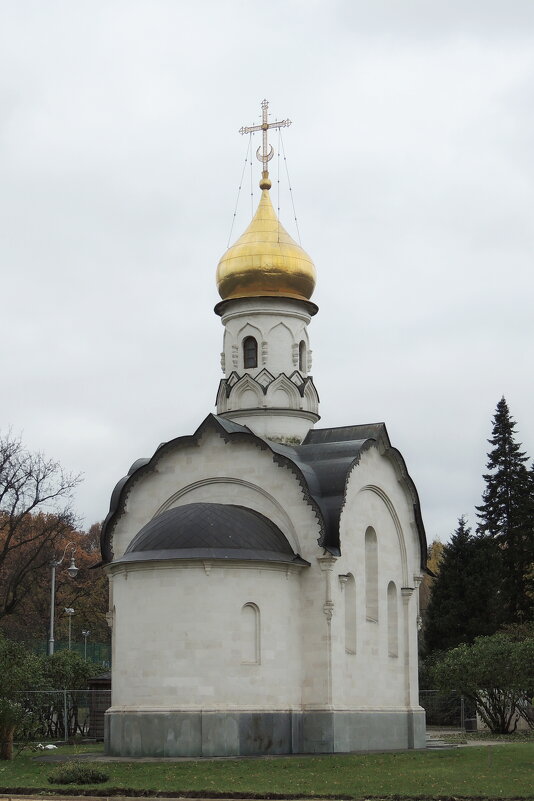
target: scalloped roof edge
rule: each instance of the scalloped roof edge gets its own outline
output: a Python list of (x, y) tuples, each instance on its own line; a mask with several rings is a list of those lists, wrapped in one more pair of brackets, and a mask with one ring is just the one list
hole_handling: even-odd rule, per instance
[(345, 499), (346, 484), (353, 467), (357, 465), (363, 453), (373, 445), (379, 446), (395, 464), (400, 474), (407, 484), (412, 498), (414, 518), (421, 549), (421, 570), (426, 571), (427, 542), (417, 490), (400, 452), (391, 446), (385, 423), (380, 423), (311, 430), (301, 445), (289, 446), (259, 437), (247, 427), (210, 413), (192, 435), (181, 436), (160, 444), (151, 457), (135, 460), (126, 475), (118, 481), (111, 495), (109, 511), (102, 526), (100, 542), (103, 564), (113, 561), (112, 536), (113, 530), (124, 509), (128, 490), (143, 474), (152, 470), (162, 453), (197, 442), (205, 430), (214, 429), (228, 441), (245, 439), (264, 450), (272, 451), (274, 462), (291, 470), (301, 485), (306, 500), (315, 511), (321, 530), (317, 545), (335, 556), (340, 556), (339, 522)]

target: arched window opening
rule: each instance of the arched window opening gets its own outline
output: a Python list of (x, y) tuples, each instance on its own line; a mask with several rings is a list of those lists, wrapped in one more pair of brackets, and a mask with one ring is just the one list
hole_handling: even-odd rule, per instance
[(255, 665), (260, 665), (260, 615), (259, 608), (253, 603), (246, 603), (241, 610), (241, 633), (242, 655), (242, 664)]
[(388, 653), (390, 657), (398, 657), (398, 610), (397, 589), (394, 582), (389, 582), (387, 590), (387, 601), (388, 623)]
[(377, 537), (374, 529), (370, 527), (365, 534), (365, 577), (366, 585), (365, 589), (366, 601), (366, 619), (372, 622), (378, 622), (379, 607), (378, 602), (378, 550)]
[(356, 654), (356, 586), (353, 574), (348, 574), (344, 589), (345, 599), (345, 650), (347, 654)]
[(306, 344), (304, 340), (301, 340), (299, 346), (299, 369), (302, 373), (307, 371), (306, 360)]
[(244, 368), (256, 368), (258, 360), (258, 350), (256, 338), (249, 336), (243, 340), (243, 358)]

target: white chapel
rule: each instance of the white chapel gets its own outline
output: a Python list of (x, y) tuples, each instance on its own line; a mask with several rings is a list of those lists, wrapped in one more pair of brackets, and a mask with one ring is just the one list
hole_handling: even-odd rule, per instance
[(391, 445), (384, 423), (353, 424), (338, 428), (319, 428), (319, 398), (311, 372), (312, 356), (308, 328), (318, 309), (311, 299), (317, 277), (312, 259), (283, 229), (270, 200), (268, 130), (290, 122), (269, 122), (267, 104), (264, 100), (262, 124), (248, 130), (262, 131), (260, 203), (249, 227), (219, 261), (216, 278), (221, 301), (214, 307), (224, 329), (216, 414), (208, 414), (194, 433), (161, 443), (151, 458), (137, 460), (115, 487), (101, 536), (102, 557), (109, 575), (112, 636), (112, 704), (106, 715), (106, 753), (124, 756), (208, 756), (342, 752), (425, 747), (425, 713), (418, 703), (417, 654), (418, 589), (426, 562), (426, 543), (418, 496), (401, 453)]

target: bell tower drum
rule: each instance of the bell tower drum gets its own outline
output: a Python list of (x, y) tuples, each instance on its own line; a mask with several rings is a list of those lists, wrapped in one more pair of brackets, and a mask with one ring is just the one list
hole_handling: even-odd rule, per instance
[(242, 134), (261, 130), (263, 134), (262, 148), (258, 148), (257, 159), (262, 162), (261, 197), (255, 216), (246, 230), (221, 258), (217, 270), (217, 287), (222, 300), (214, 307), (225, 329), (221, 363), (225, 377), (221, 380), (217, 397), (217, 414), (248, 426), (259, 436), (293, 444), (300, 443), (318, 418), (318, 395), (311, 376), (311, 353), (307, 329), (309, 322), (319, 309), (310, 299), (316, 283), (315, 267), (309, 256), (290, 236), (280, 223), (271, 202), (269, 192), (271, 184), (267, 167), (274, 151), (267, 141), (268, 130), (290, 125), (290, 120), (268, 122), (268, 104), (265, 99), (262, 104), (262, 125), (240, 129)]

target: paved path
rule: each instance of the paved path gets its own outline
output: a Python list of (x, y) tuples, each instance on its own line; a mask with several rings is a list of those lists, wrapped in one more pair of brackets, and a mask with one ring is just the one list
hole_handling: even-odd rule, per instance
[[(82, 795), (44, 795), (41, 793), (38, 795), (5, 795), (0, 794), (1, 801), (133, 801), (134, 796), (122, 795), (107, 796), (103, 795), (98, 796)], [(233, 798), (194, 798), (194, 799), (177, 796), (170, 798), (166, 798), (163, 796), (158, 796), (156, 801), (237, 801)], [(301, 801), (310, 801), (311, 796), (305, 796)], [(268, 799), (260, 799), (254, 798), (253, 801), (268, 801)], [(293, 798), (289, 801), (298, 801), (300, 800)], [(282, 797), (276, 801), (285, 801)], [(324, 799), (317, 799), (317, 801), (324, 801)], [(135, 798), (141, 798), (141, 796), (135, 796)]]
[[(87, 796), (46, 795), (40, 794), (35, 796), (27, 795), (16, 795), (0, 794), (1, 801), (132, 801), (143, 797), (139, 796), (134, 797), (130, 796), (99, 796), (95, 797)], [(174, 797), (168, 798), (159, 796), (153, 801), (225, 801), (224, 799), (202, 798), (190, 798)], [(310, 801), (310, 796), (300, 800), (301, 801)], [(291, 801), (299, 801), (299, 799), (291, 799)], [(254, 801), (263, 801), (260, 799), (254, 799)], [(284, 801), (284, 799), (277, 799), (277, 801)], [(318, 799), (318, 801), (324, 801), (324, 799)]]
[[(124, 763), (128, 762), (143, 763), (155, 763), (160, 762), (167, 763), (236, 760), (265, 759), (275, 759), (292, 757), (299, 758), (322, 756), (318, 754), (292, 754), (270, 755), (232, 756), (209, 756), (157, 757), (130, 757), (108, 756), (100, 752), (90, 752), (65, 755), (51, 753), (35, 755), (34, 760), (51, 763), (58, 763), (76, 760), (104, 763)], [(467, 747), (507, 745), (512, 744), (513, 740), (508, 741), (483, 739), (479, 740), (468, 740), (464, 742), (447, 742), (443, 740), (435, 733), (427, 737), (427, 750), (442, 749), (463, 748)], [(376, 751), (354, 752), (360, 754), (387, 753), (380, 749)], [(4, 798), (0, 794), (0, 799)]]

